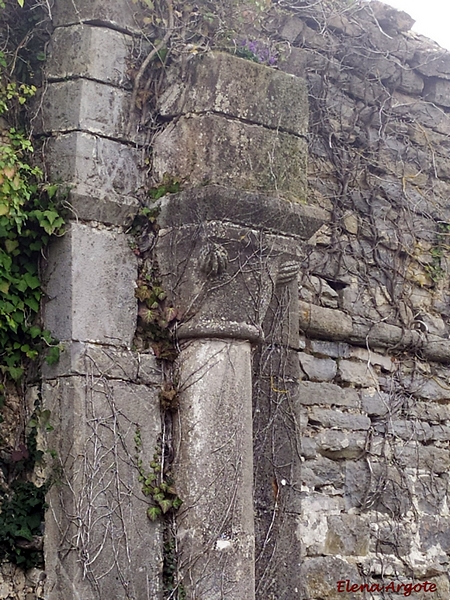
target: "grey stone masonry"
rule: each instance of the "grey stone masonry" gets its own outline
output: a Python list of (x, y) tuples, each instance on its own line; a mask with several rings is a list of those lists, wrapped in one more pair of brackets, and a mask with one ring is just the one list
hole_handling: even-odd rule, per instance
[(36, 135), (42, 138), (42, 159), (49, 178), (67, 188), (71, 218), (67, 222), (65, 235), (52, 242), (44, 266), (45, 302), (43, 309), (44, 325), (61, 344), (60, 362), (43, 367), (42, 404), (51, 413), (54, 430), (46, 437), (47, 448), (55, 453), (60, 482), (49, 491), (44, 545), (47, 575), (45, 597), (51, 600), (99, 600), (105, 598), (126, 598), (130, 600), (162, 600), (163, 535), (161, 523), (152, 523), (146, 514), (152, 503), (142, 490), (142, 475), (149, 473), (156, 448), (160, 448), (161, 421), (159, 395), (163, 374), (152, 353), (140, 355), (132, 349), (137, 317), (136, 281), (139, 267), (124, 227), (130, 225), (138, 205), (137, 195), (143, 184), (138, 136), (129, 131), (131, 87), (128, 71), (132, 52), (139, 51), (140, 38), (129, 34), (138, 30), (136, 18), (140, 5), (128, 0), (89, 1), (83, 0), (56, 0), (52, 9), (54, 29), (47, 69), (48, 82), (40, 99), (41, 110), (34, 123)]

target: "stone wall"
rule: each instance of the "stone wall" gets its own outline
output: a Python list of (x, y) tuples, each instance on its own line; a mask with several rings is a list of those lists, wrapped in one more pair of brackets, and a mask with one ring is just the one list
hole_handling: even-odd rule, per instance
[[(413, 22), (408, 16), (376, 1), (349, 5), (320, 3), (288, 10), (284, 17), (274, 17), (274, 27), (288, 49), (278, 67), (308, 80), (310, 108), (309, 166), (309, 202), (330, 210), (332, 222), (311, 239), (300, 282), (300, 320), (304, 338), (300, 358), (301, 372), (299, 417), (302, 429), (302, 471), (298, 486), (301, 510), (299, 532), (302, 542), (302, 598), (358, 598), (364, 595), (350, 585), (369, 584), (374, 599), (384, 597), (377, 585), (395, 585), (383, 593), (403, 595), (407, 590), (398, 584), (421, 583), (411, 597), (448, 598), (449, 590), (448, 572), (450, 531), (448, 518), (449, 416), (449, 385), (448, 188), (448, 152), (450, 53), (409, 30)], [(424, 587), (426, 580), (435, 584), (434, 593)]]
[[(137, 121), (130, 65), (152, 52), (141, 32), (145, 18), (131, 0), (97, 2), (57, 0), (52, 15), (55, 28), (36, 130), (48, 175), (69, 185), (71, 214), (67, 234), (52, 245), (46, 267), (45, 323), (65, 347), (59, 365), (43, 369), (42, 395), (56, 425), (46, 444), (57, 452), (62, 478), (50, 493), (45, 539), (47, 580), (44, 597), (52, 600), (114, 597), (162, 599), (163, 532), (161, 523), (151, 523), (144, 514), (150, 503), (142, 492), (136, 453), (136, 433), (141, 431), (142, 459), (149, 465), (155, 444), (171, 450), (177, 491), (185, 503), (170, 522), (176, 593), (191, 600), (327, 600), (413, 596), (443, 600), (449, 596), (450, 519), (448, 505), (450, 356), (448, 262), (448, 137), (450, 133), (450, 54), (411, 32), (412, 19), (379, 2), (280, 2), (261, 11), (245, 33), (280, 53), (276, 69), (221, 52), (180, 52), (179, 23), (164, 72), (150, 70), (160, 92)], [(176, 312), (177, 364), (162, 363), (136, 338), (138, 267), (157, 274)], [(143, 198), (145, 143), (151, 138), (150, 176), (156, 188), (173, 183), (183, 191), (166, 195), (157, 202), (157, 225), (130, 247), (129, 226)], [(37, 571), (25, 579), (5, 566), (0, 597), (21, 599), (42, 589)], [(161, 418), (158, 395), (164, 382), (177, 398)], [(247, 1), (241, 16), (257, 9)]]

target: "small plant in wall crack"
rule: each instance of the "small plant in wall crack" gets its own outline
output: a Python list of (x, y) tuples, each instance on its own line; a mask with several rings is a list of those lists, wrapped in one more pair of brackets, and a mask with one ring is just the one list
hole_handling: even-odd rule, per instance
[(169, 471), (164, 468), (163, 453), (162, 449), (157, 447), (150, 463), (150, 471), (145, 470), (142, 459), (139, 456), (142, 445), (140, 430), (137, 430), (135, 436), (135, 445), (138, 456), (137, 461), (137, 465), (139, 473), (139, 480), (142, 485), (142, 491), (145, 496), (151, 498), (152, 504), (147, 510), (147, 515), (151, 521), (155, 521), (170, 511), (177, 511), (183, 503), (177, 494), (174, 484)]

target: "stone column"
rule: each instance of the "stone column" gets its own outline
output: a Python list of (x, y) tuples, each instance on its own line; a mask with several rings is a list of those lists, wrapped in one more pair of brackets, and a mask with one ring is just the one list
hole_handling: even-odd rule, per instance
[(161, 428), (158, 394), (162, 377), (153, 355), (139, 355), (131, 350), (137, 316), (137, 301), (134, 295), (138, 266), (125, 232), (138, 204), (134, 191), (141, 186), (139, 134), (128, 132), (131, 92), (127, 60), (135, 43), (134, 3), (127, 0), (69, 0), (56, 0), (53, 8), (54, 30), (47, 70), (48, 81), (42, 93), (40, 114), (35, 123), (37, 135), (43, 134), (43, 160), (51, 181), (59, 181), (69, 189), (68, 203), (72, 211), (66, 234), (51, 245), (45, 267), (46, 299), (43, 313), (45, 325), (64, 347), (58, 365), (43, 367), (42, 402), (50, 410), (53, 429), (47, 446), (56, 453), (56, 482), (49, 492), (45, 534), (46, 596), (49, 600), (103, 600), (107, 598), (138, 600), (162, 598), (162, 529), (147, 518), (148, 499), (143, 495), (139, 478), (138, 459), (148, 471)]
[[(272, 493), (272, 481), (266, 478), (267, 447), (253, 455), (252, 396), (252, 366), (255, 349), (262, 346), (263, 350), (278, 344), (283, 351), (286, 345), (298, 343), (298, 314), (295, 310), (297, 296), (295, 285), (299, 249), (298, 240), (291, 232), (297, 231), (307, 238), (322, 224), (323, 215), (300, 205), (279, 204), (278, 199), (215, 186), (206, 186), (166, 197), (160, 202), (158, 221), (161, 227), (157, 244), (157, 257), (165, 288), (176, 305), (182, 321), (178, 331), (180, 343), (179, 370), (179, 409), (175, 419), (174, 474), (177, 490), (184, 503), (177, 516), (181, 578), (188, 600), (230, 600), (253, 599), (258, 585), (255, 581), (254, 562), (255, 556), (253, 476), (255, 472), (258, 494)], [(276, 535), (278, 542), (285, 535), (288, 545), (295, 537), (295, 520), (287, 516), (284, 493), (280, 511), (282, 526), (276, 522)], [(284, 459), (292, 464), (291, 445), (283, 444)], [(260, 532), (265, 526), (265, 512), (262, 519), (259, 510), (262, 500), (258, 497), (257, 503)], [(271, 356), (272, 370), (277, 373), (274, 388), (283, 381)], [(272, 400), (271, 387), (263, 383), (264, 393)], [(278, 233), (267, 233), (264, 229), (268, 222)], [(279, 441), (287, 432), (277, 424)], [(284, 472), (279, 474), (280, 484), (284, 475), (292, 483), (294, 478)], [(234, 222), (225, 222), (224, 216), (232, 212)], [(288, 385), (294, 390), (298, 380), (294, 376)], [(265, 409), (260, 417), (265, 420), (271, 418)], [(277, 460), (281, 459), (280, 445), (277, 441)], [(288, 355), (293, 367), (296, 360)], [(261, 383), (262, 371), (256, 374)], [(268, 340), (264, 346), (264, 329)], [(283, 558), (288, 549), (283, 545)]]
[(176, 437), (174, 473), (178, 492), (185, 502), (177, 519), (180, 557), (179, 570), (185, 588), (191, 600), (229, 600), (254, 599), (254, 559), (252, 418), (251, 399), (252, 395), (251, 344), (245, 340), (204, 338), (183, 342), (178, 362), (180, 371), (180, 405), (175, 432)]

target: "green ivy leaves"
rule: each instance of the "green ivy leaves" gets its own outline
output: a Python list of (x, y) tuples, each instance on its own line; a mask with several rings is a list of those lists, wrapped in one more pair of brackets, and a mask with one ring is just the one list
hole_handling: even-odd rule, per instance
[[(33, 149), (29, 140), (20, 132), (13, 128), (8, 131), (9, 142), (0, 146), (0, 346), (2, 350), (0, 361), (0, 372), (13, 379), (19, 379), (23, 373), (23, 359), (36, 359), (38, 352), (37, 347), (42, 341), (48, 345), (53, 344), (50, 336), (35, 326), (35, 319), (39, 310), (42, 293), (38, 273), (38, 264), (41, 252), (47, 243), (51, 235), (60, 231), (64, 223), (52, 200), (55, 194), (54, 186), (46, 189), (39, 185), (43, 175), (39, 168), (30, 166), (25, 160), (27, 156)], [(54, 355), (59, 350), (53, 350), (51, 360), (55, 359)]]

